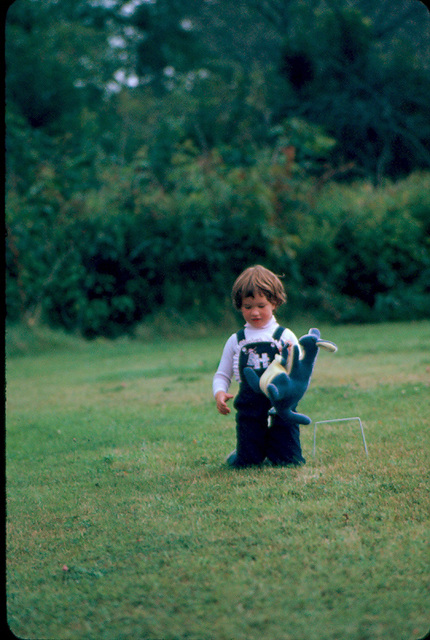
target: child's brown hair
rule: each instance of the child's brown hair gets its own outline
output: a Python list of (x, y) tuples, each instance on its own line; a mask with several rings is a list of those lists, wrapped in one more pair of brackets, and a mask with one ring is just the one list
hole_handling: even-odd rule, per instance
[(232, 293), (232, 298), (235, 309), (240, 310), (242, 306), (243, 299), (247, 297), (255, 297), (256, 292), (264, 295), (270, 303), (274, 304), (276, 309), (286, 301), (287, 297), (283, 285), (278, 276), (261, 265), (256, 265), (246, 269), (236, 280), (233, 286)]

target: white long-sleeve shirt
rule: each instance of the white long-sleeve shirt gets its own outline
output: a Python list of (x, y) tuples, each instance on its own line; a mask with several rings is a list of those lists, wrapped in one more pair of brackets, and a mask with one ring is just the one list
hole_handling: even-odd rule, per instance
[[(237, 335), (235, 332), (226, 342), (217, 371), (214, 376), (213, 381), (213, 392), (214, 397), (218, 391), (228, 392), (233, 376), (240, 383), (239, 366), (239, 354), (240, 350)], [(245, 338), (251, 342), (271, 342), (273, 339), (273, 333), (279, 325), (273, 314), (268, 324), (261, 328), (255, 329), (248, 323), (245, 324)], [(289, 329), (285, 329), (280, 339), (285, 343), (288, 342), (298, 346), (298, 340), (294, 333)]]

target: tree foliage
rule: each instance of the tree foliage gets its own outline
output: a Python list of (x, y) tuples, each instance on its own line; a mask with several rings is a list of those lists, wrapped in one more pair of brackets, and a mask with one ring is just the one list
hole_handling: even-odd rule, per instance
[[(132, 328), (154, 309), (214, 309), (225, 301), (227, 283), (248, 263), (261, 261), (286, 276), (294, 304), (326, 310), (339, 319), (374, 318), (384, 308), (389, 317), (401, 317), (412, 309), (423, 316), (427, 311), (428, 202), (422, 192), (428, 181), (430, 128), (426, 109), (430, 95), (428, 14), (418, 1), (281, 0), (227, 0), (198, 3), (169, 0), (142, 2), (67, 0), (16, 0), (8, 11), (6, 25), (6, 249), (8, 318), (40, 318), (87, 335), (114, 335)], [(402, 204), (390, 202), (396, 179)], [(369, 188), (381, 206), (364, 196)]]
[(306, 178), (285, 147), (275, 154), (258, 156), (252, 166), (232, 166), (216, 153), (203, 158), (187, 146), (179, 147), (165, 180), (169, 188), (153, 187), (158, 181), (145, 162), (145, 155), (137, 157), (132, 171), (128, 166), (111, 176), (112, 186), (90, 194), (78, 216), (63, 216), (69, 207), (56, 190), (48, 174), (31, 204), (21, 199), (9, 203), (9, 211), (20, 212), (9, 221), (7, 261), (8, 288), (7, 301), (9, 318), (43, 319), (53, 325), (76, 330), (89, 337), (100, 335), (114, 336), (133, 329), (135, 325), (158, 310), (167, 309), (188, 318), (197, 314), (217, 320), (228, 302), (228, 291), (238, 272), (253, 262), (261, 262), (284, 276), (292, 308), (320, 311), (339, 321), (378, 320), (427, 316), (430, 311), (430, 266), (428, 234), (430, 223), (429, 180), (428, 174), (412, 176), (405, 181), (376, 189), (369, 183), (351, 186), (328, 184), (321, 188), (316, 179)]
[[(430, 134), (426, 108), (430, 91), (428, 10), (417, 0), (371, 3), (364, 0), (314, 0), (306, 4), (297, 0), (275, 0), (257, 3), (252, 0), (195, 3), (170, 0), (101, 3), (65, 0), (16, 0), (8, 12), (6, 31), (7, 91), (10, 135), (14, 137), (16, 127), (31, 137), (34, 131), (48, 135), (62, 153), (64, 144), (76, 156), (89, 138), (90, 144), (129, 161), (127, 140), (132, 136), (139, 145), (156, 143), (158, 127), (142, 126), (142, 122), (178, 120), (186, 122), (186, 133), (201, 150), (227, 143), (239, 148), (270, 143), (271, 129), (287, 118), (298, 117), (321, 127), (338, 142), (330, 160), (334, 165), (353, 161), (355, 174), (379, 180), (385, 175), (396, 177), (430, 165)], [(91, 115), (93, 126), (92, 131), (81, 123)]]

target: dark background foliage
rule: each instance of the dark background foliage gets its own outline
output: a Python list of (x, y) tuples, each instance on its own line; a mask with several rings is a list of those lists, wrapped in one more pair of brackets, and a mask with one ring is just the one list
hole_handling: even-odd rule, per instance
[(89, 336), (118, 336), (161, 311), (218, 321), (229, 304), (229, 289), (239, 271), (257, 261), (284, 275), (292, 311), (317, 313), (340, 321), (369, 321), (429, 316), (430, 132), (429, 13), (419, 0), (320, 0), (304, 3), (299, 0), (182, 2), (161, 0), (152, 3), (16, 0), (8, 11), (6, 23), (6, 296), (8, 321), (41, 321)]

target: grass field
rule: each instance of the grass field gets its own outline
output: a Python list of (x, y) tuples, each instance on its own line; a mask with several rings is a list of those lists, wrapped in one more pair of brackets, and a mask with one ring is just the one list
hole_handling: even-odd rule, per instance
[[(224, 466), (225, 457), (234, 447), (234, 415), (218, 415), (211, 393), (211, 382), (227, 334), (154, 344), (124, 339), (113, 342), (46, 339), (43, 349), (33, 345), (27, 353), (7, 359), (6, 489), (7, 495), (7, 599), (9, 628), (20, 638), (63, 640), (381, 640), (417, 640), (430, 630), (428, 542), (429, 520), (430, 322), (387, 325), (321, 327), (322, 336), (339, 344), (337, 354), (320, 353), (311, 386), (299, 407), (315, 420), (360, 416), (363, 422), (369, 454), (365, 455), (358, 422), (319, 425), (315, 452), (312, 456), (313, 426), (302, 428), (302, 442), (307, 464), (299, 469), (264, 467), (235, 471)], [(300, 336), (310, 327), (299, 323), (291, 328)]]

